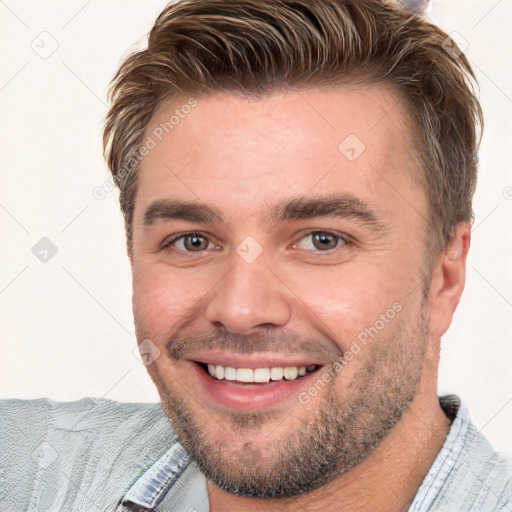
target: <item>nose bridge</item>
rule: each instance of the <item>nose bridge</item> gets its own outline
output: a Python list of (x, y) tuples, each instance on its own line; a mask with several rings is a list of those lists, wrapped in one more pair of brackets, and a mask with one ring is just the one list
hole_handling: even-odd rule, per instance
[(230, 331), (240, 333), (246, 332), (257, 326), (267, 325), (283, 326), (288, 322), (291, 312), (289, 298), (285, 288), (268, 267), (265, 259), (259, 257), (256, 261), (248, 262), (238, 254), (233, 254), (230, 270), (218, 284), (209, 296), (206, 308), (206, 319), (212, 323), (221, 324)]

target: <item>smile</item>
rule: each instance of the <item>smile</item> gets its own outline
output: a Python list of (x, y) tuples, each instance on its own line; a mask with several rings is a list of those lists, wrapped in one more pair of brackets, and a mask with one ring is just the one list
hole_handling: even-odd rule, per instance
[(218, 380), (235, 381), (245, 383), (268, 383), (271, 381), (280, 381), (285, 380), (292, 381), (304, 376), (308, 373), (315, 371), (317, 365), (305, 366), (276, 366), (270, 367), (248, 368), (241, 367), (237, 368), (229, 366), (206, 364), (208, 374)]
[(255, 412), (264, 409), (283, 406), (291, 401), (296, 400), (299, 393), (308, 387), (319, 378), (319, 373), (324, 365), (298, 358), (283, 365), (283, 357), (276, 356), (257, 359), (253, 358), (217, 355), (209, 357), (205, 355), (198, 360), (189, 360), (190, 368), (195, 378), (193, 379), (199, 387), (201, 393), (208, 397), (207, 404), (215, 409), (226, 409), (244, 412)]

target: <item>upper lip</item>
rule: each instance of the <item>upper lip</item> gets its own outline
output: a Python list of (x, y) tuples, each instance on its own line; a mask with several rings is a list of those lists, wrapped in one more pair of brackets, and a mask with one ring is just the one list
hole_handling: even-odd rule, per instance
[(302, 366), (323, 366), (325, 363), (303, 355), (284, 354), (276, 353), (263, 353), (243, 354), (224, 352), (213, 352), (203, 353), (188, 357), (188, 359), (199, 363), (241, 368), (281, 367)]

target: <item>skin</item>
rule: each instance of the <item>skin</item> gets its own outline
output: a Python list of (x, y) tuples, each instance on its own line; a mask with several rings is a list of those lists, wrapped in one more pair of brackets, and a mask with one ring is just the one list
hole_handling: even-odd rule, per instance
[[(403, 347), (411, 347), (411, 353), (424, 353), (415, 397), (392, 431), (365, 459), (312, 492), (284, 500), (265, 500), (232, 495), (208, 480), (210, 511), (335, 510), (406, 510), (446, 438), (450, 423), (437, 403), (437, 373), (441, 337), (448, 328), (464, 287), (466, 255), (470, 244), (470, 225), (458, 225), (453, 242), (426, 267), (425, 244), (428, 203), (413, 150), (408, 113), (393, 91), (381, 86), (373, 88), (283, 92), (263, 100), (247, 99), (223, 92), (206, 97), (141, 160), (134, 214), (133, 245), (129, 250), (133, 276), (133, 307), (138, 340), (150, 339), (160, 354), (147, 368), (159, 391), (169, 416), (173, 417), (169, 392), (182, 400), (212, 446), (223, 446), (235, 466), (247, 452), (247, 442), (258, 456), (244, 464), (268, 464), (275, 449), (298, 425), (317, 414), (329, 393), (350, 397), (364, 362), (398, 334)], [(290, 331), (317, 341), (321, 357), (348, 351), (353, 340), (398, 301), (403, 311), (348, 363), (331, 384), (304, 405), (292, 399), (278, 406), (257, 425), (241, 430), (228, 411), (212, 403), (199, 388), (187, 360), (173, 361), (166, 348), (170, 340), (224, 332), (242, 337), (270, 331), (277, 334)], [(264, 216), (270, 206), (295, 196), (325, 196), (335, 192), (353, 195), (371, 207), (383, 229), (377, 231), (355, 219), (324, 216), (274, 223)], [(212, 224), (180, 219), (162, 219), (145, 226), (143, 213), (154, 201), (167, 199), (200, 202), (221, 211), (224, 221)], [(349, 236), (355, 244), (341, 244), (327, 254), (317, 249), (307, 235), (315, 230)], [(182, 243), (164, 247), (165, 240), (192, 231), (200, 232), (212, 242), (202, 252), (188, 252)], [(356, 134), (367, 148), (355, 161), (349, 161), (337, 148), (348, 134)], [(148, 135), (186, 101), (187, 97), (159, 107), (146, 131)], [(235, 250), (250, 235), (264, 250), (250, 265)], [(416, 333), (428, 275), (430, 279), (423, 337)], [(393, 367), (377, 369), (377, 378), (392, 375)]]

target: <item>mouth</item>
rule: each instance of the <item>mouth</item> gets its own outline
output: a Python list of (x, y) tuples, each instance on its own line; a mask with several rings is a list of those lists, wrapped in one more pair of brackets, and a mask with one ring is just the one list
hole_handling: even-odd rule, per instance
[(189, 361), (191, 369), (195, 377), (194, 381), (200, 387), (198, 395), (207, 398), (205, 406), (217, 409), (228, 409), (243, 412), (253, 412), (283, 405), (298, 397), (299, 393), (306, 390), (321, 377), (320, 373), (324, 365), (301, 362), (295, 365), (280, 365), (274, 362), (261, 363), (246, 361), (231, 362), (222, 364), (218, 361)]

